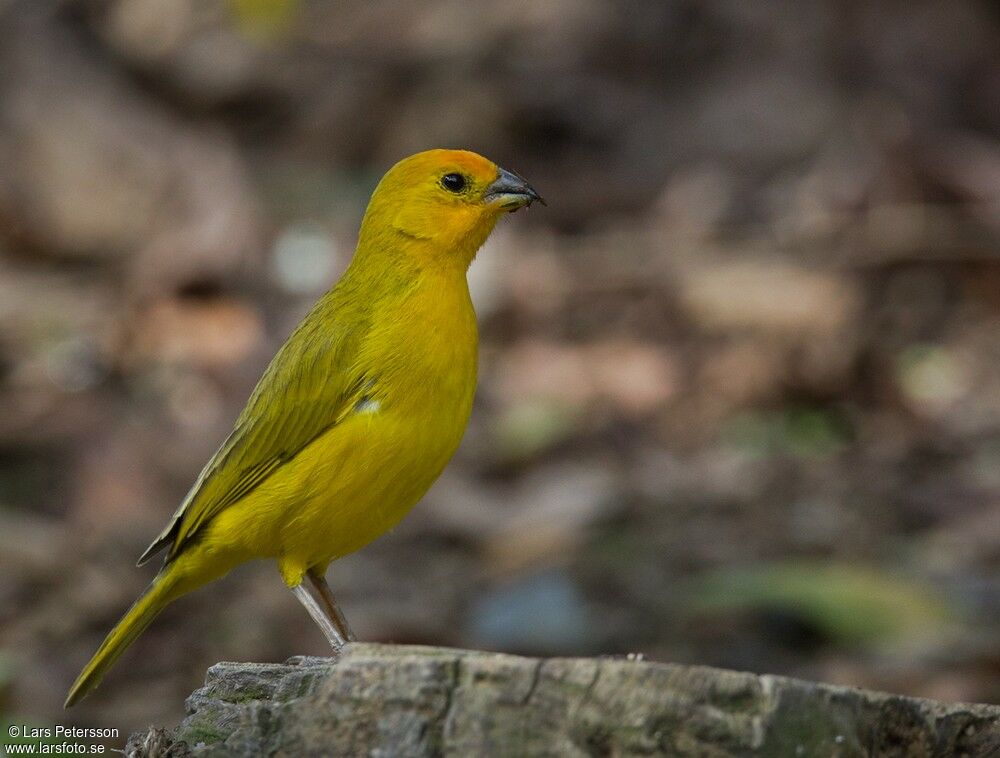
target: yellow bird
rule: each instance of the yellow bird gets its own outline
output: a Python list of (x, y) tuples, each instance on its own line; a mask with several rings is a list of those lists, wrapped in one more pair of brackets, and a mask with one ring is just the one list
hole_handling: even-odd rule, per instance
[(70, 707), (97, 686), (108, 669), (168, 603), (252, 559), (274, 558), (285, 584), (291, 588), (336, 650), (353, 636), (324, 578), (329, 563), (362, 547), (397, 524), (437, 478), (457, 448), (470, 416), (476, 381), (478, 332), (466, 278), (466, 270), (502, 215), (542, 199), (526, 181), (477, 154), (459, 150), (431, 150), (408, 157), (389, 170), (375, 190), (363, 219), (354, 258), (340, 281), (317, 302), (270, 363), (228, 436), (206, 466), (165, 529), (142, 555), (139, 566), (166, 548), (166, 561), (157, 576), (110, 633), (70, 689), (64, 706)]

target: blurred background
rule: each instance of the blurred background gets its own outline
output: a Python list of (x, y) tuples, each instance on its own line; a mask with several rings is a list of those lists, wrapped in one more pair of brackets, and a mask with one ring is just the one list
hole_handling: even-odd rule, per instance
[(308, 307), (345, 269), (367, 198), (379, 176), (400, 157), (430, 147), (469, 147), (526, 176), (550, 202), (504, 221), (469, 272), (482, 328), (481, 383), (471, 426), (457, 458), (430, 494), (392, 534), (331, 568), (330, 580), (361, 638), (564, 655), (643, 653), (647, 658), (785, 674), (945, 699), (1000, 701), (1000, 9), (986, 0), (764, 0), (616, 0), (0, 0), (0, 720), (134, 728), (177, 722), (207, 666), (221, 659), (272, 661), (329, 650), (271, 565), (251, 565), (170, 607), (118, 664), (95, 696), (65, 715), (60, 706), (69, 683), (155, 570), (133, 566), (225, 435), (264, 366)]

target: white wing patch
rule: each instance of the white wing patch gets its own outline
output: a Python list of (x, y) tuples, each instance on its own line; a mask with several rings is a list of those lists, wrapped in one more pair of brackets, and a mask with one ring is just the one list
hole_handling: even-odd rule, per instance
[(371, 415), (377, 413), (380, 409), (381, 406), (379, 401), (367, 397), (363, 397), (354, 405), (354, 412), (357, 414), (364, 414)]

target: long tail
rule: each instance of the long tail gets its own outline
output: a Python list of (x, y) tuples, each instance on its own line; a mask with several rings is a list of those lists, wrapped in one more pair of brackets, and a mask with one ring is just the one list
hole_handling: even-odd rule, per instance
[(177, 597), (175, 576), (169, 567), (156, 577), (106, 637), (100, 647), (72, 685), (64, 704), (64, 708), (69, 708), (98, 686), (108, 669), (112, 666), (131, 643), (143, 632), (166, 605)]

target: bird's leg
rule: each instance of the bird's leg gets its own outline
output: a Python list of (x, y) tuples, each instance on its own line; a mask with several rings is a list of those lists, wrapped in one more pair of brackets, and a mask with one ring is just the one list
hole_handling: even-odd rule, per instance
[(313, 620), (320, 628), (335, 652), (339, 653), (346, 643), (346, 639), (340, 633), (309, 592), (304, 583), (300, 583), (291, 588), (295, 595), (305, 608)]
[(323, 574), (310, 568), (306, 575), (319, 596), (324, 609), (329, 619), (345, 641), (355, 641), (356, 637), (351, 629), (346, 617), (340, 608)]

